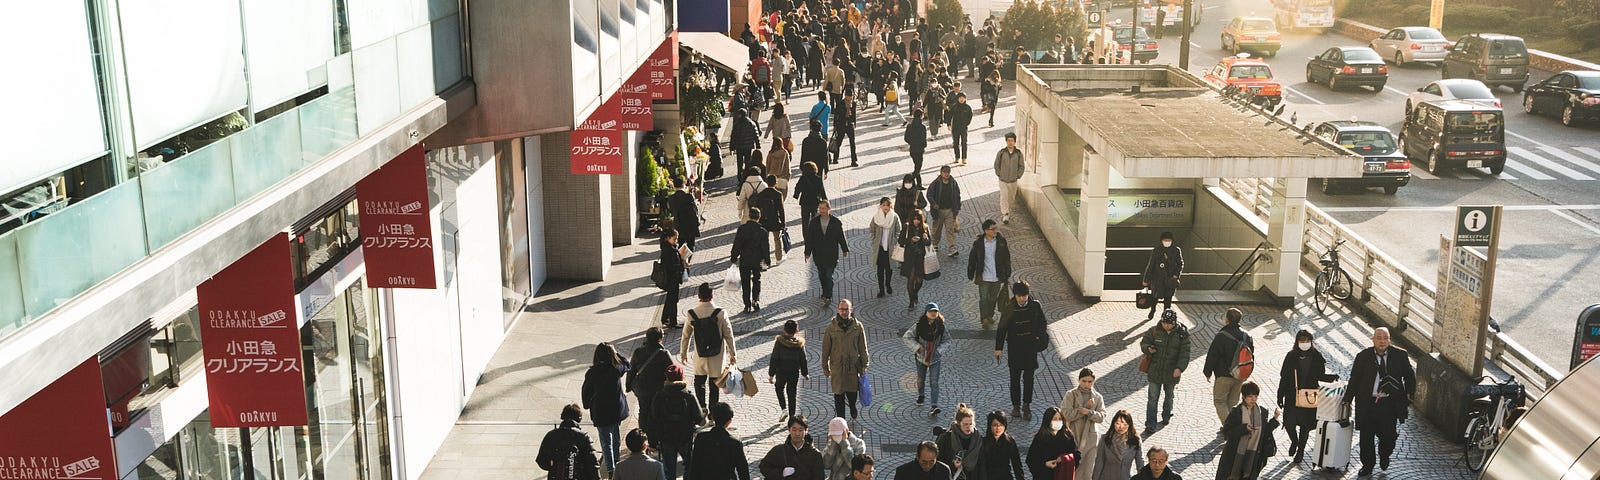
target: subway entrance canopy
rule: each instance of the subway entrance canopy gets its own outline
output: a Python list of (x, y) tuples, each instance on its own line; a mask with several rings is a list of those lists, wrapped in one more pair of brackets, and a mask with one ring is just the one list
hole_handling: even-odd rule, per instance
[[(1294, 298), (1301, 251), (1307, 178), (1361, 177), (1363, 160), (1344, 148), (1309, 135), (1286, 120), (1291, 113), (1266, 111), (1229, 99), (1193, 75), (1173, 67), (1156, 65), (1023, 65), (1017, 75), (1017, 132), (1027, 165), (1018, 189), (1085, 298), (1131, 299), (1146, 268), (1150, 250), (1160, 232), (1173, 232), (1185, 254), (1180, 300), (1222, 296), (1224, 290), (1260, 291), (1279, 303)], [(1222, 178), (1272, 178), (1271, 212), (1262, 219), (1222, 191), (1218, 184)]]

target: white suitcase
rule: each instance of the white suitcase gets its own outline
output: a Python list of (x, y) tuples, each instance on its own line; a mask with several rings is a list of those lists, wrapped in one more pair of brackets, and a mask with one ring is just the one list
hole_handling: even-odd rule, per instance
[(1312, 444), (1313, 452), (1313, 468), (1319, 470), (1324, 469), (1346, 471), (1350, 464), (1354, 426), (1353, 423), (1347, 422), (1343, 424), (1339, 421), (1319, 421), (1314, 440)]

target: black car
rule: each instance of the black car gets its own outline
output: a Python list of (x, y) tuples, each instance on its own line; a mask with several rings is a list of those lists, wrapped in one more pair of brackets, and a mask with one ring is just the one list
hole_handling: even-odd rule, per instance
[(1118, 44), (1120, 49), (1128, 52), (1133, 62), (1147, 63), (1159, 56), (1159, 44), (1149, 37), (1145, 27), (1118, 26), (1114, 29), (1113, 38)]
[(1505, 119), (1501, 109), (1466, 100), (1434, 100), (1418, 103), (1407, 116), (1400, 133), (1400, 151), (1409, 158), (1424, 160), (1428, 165), (1428, 172), (1435, 174), (1453, 168), (1488, 168), (1491, 174), (1498, 175), (1504, 170), (1507, 154), (1505, 142)]
[(1320, 55), (1308, 58), (1306, 73), (1307, 83), (1325, 83), (1331, 91), (1346, 86), (1371, 86), (1374, 92), (1381, 91), (1386, 84), (1388, 73), (1387, 64), (1373, 49), (1365, 47), (1336, 47), (1328, 49)]
[(1394, 135), (1386, 128), (1374, 122), (1360, 121), (1332, 121), (1314, 125), (1309, 129), (1313, 135), (1338, 145), (1364, 158), (1363, 176), (1359, 178), (1325, 178), (1321, 180), (1322, 191), (1327, 194), (1335, 194), (1339, 189), (1381, 187), (1386, 194), (1393, 195), (1410, 180), (1410, 161), (1399, 151)]
[(1524, 94), (1523, 107), (1525, 112), (1532, 114), (1548, 112), (1560, 112), (1563, 125), (1575, 126), (1582, 120), (1600, 120), (1600, 71), (1564, 71), (1527, 88)]

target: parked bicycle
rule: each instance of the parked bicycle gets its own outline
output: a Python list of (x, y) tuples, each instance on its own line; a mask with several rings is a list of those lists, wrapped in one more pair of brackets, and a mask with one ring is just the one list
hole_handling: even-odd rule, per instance
[(1319, 314), (1325, 312), (1326, 308), (1336, 300), (1347, 300), (1351, 295), (1354, 286), (1350, 275), (1342, 269), (1339, 258), (1339, 248), (1344, 244), (1346, 240), (1338, 240), (1329, 249), (1319, 261), (1322, 269), (1315, 278), (1313, 293), (1313, 301), (1315, 309)]
[[(1525, 388), (1512, 377), (1507, 377), (1505, 381), (1493, 384), (1476, 384), (1468, 387), (1465, 397), (1468, 422), (1464, 434), (1465, 445), (1464, 458), (1470, 470), (1476, 472), (1480, 471), (1485, 467), (1490, 456), (1500, 442), (1503, 434), (1520, 416), (1525, 410)], [(1490, 377), (1479, 377), (1479, 382)]]

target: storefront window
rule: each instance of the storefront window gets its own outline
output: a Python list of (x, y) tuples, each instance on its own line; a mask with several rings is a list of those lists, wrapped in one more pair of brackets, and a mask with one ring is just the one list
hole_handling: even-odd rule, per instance
[(304, 288), (311, 280), (319, 276), (360, 245), (359, 220), (357, 204), (352, 195), (342, 199), (337, 207), (324, 210), (328, 212), (296, 232), (295, 240), (292, 244), (295, 260), (296, 290)]
[(371, 315), (363, 284), (358, 282), (311, 317), (302, 331), (307, 365), (312, 365), (308, 387), (308, 404), (312, 406), (310, 432), (320, 448), (313, 448), (311, 469), (314, 478), (379, 480), (387, 478), (387, 431), (379, 331)]

